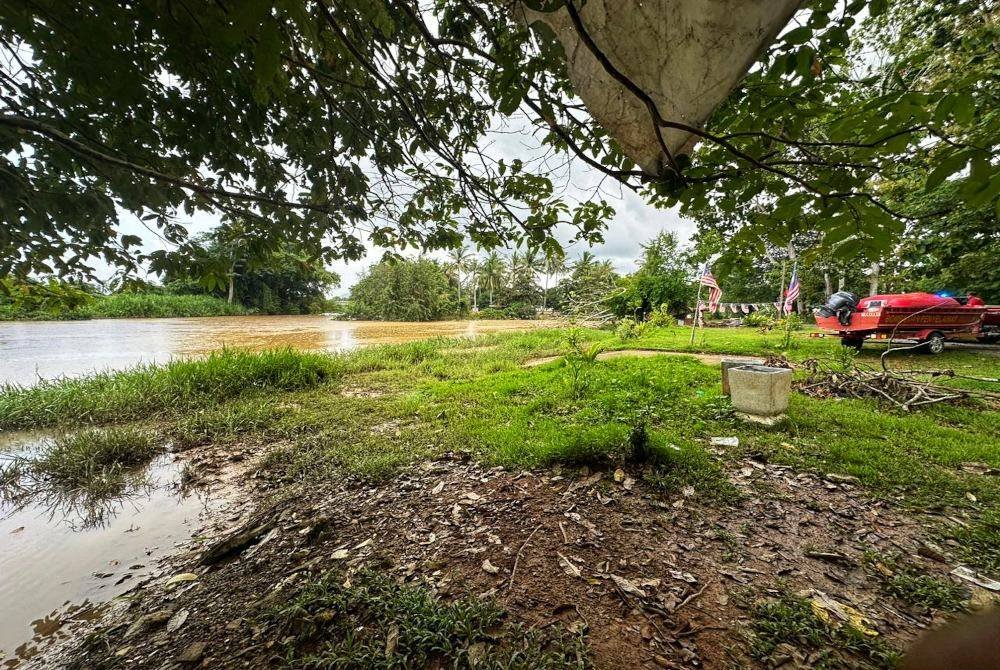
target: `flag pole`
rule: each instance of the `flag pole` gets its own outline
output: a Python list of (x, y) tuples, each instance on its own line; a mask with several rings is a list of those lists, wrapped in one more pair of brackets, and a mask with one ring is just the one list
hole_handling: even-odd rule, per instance
[(783, 305), (784, 305), (785, 289), (786, 260), (782, 260), (782, 265), (781, 282), (779, 286), (778, 305), (778, 316), (782, 315), (784, 310)]
[(704, 274), (704, 268), (698, 278), (698, 287), (692, 328), (689, 346), (693, 346), (695, 338), (695, 333), (700, 313), (700, 296), (702, 287), (701, 278)]

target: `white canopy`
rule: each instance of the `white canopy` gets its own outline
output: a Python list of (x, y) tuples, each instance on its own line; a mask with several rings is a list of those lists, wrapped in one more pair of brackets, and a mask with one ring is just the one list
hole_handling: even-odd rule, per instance
[[(761, 52), (789, 21), (801, 0), (588, 0), (575, 3), (587, 33), (613, 65), (652, 98), (663, 118), (699, 128), (751, 67)], [(623, 149), (647, 174), (658, 175), (664, 158), (647, 106), (610, 75), (581, 38), (565, 7), (551, 13), (534, 11), (522, 5), (527, 22), (541, 21), (552, 28), (565, 48), (570, 76), (576, 91), (596, 120), (618, 141)], [(663, 138), (673, 156), (689, 152), (696, 138), (683, 130), (663, 129)]]

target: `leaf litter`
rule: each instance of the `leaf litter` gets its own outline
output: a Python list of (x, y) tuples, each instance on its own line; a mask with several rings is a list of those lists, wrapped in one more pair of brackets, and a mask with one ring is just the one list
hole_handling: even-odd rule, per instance
[[(408, 469), (377, 485), (346, 481), (246, 513), (244, 527), (204, 536), (239, 539), (229, 554), (200, 574), (193, 573), (205, 553), (199, 542), (169, 559), (163, 570), (174, 578), (135, 585), (126, 606), (95, 625), (106, 645), (75, 652), (95, 664), (103, 655), (134, 668), (160, 668), (164, 658), (194, 658), (213, 667), (268, 668), (281, 632), (260, 625), (255, 613), (288, 599), (327, 570), (338, 570), (347, 586), (358, 570), (377, 568), (402, 583), (421, 584), (445, 602), (466, 596), (496, 600), (516, 622), (541, 631), (569, 630), (585, 635), (594, 667), (731, 667), (734, 653), (743, 667), (756, 667), (739, 645), (751, 620), (754, 600), (804, 592), (817, 617), (834, 625), (849, 626), (902, 649), (936, 621), (934, 612), (920, 612), (886, 597), (878, 587), (883, 575), (864, 569), (865, 552), (902, 553), (929, 575), (979, 584), (980, 591), (1000, 585), (986, 575), (960, 569), (951, 577), (950, 548), (930, 544), (920, 521), (896, 511), (886, 502), (867, 498), (854, 480), (835, 480), (766, 463), (737, 463), (730, 477), (743, 496), (736, 506), (713, 504), (693, 485), (672, 492), (653, 489), (644, 469), (626, 466), (608, 472), (564, 469), (517, 472), (487, 467), (459, 455)], [(401, 642), (390, 633), (384, 644), (390, 650)]]

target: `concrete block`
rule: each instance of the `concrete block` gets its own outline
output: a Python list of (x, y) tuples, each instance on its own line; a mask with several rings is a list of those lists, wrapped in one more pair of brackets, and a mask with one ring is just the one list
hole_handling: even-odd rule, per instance
[(754, 417), (772, 418), (781, 416), (787, 411), (793, 374), (791, 369), (766, 367), (762, 365), (744, 365), (729, 369), (729, 381), (732, 403), (737, 412)]
[(764, 359), (754, 358), (723, 358), (721, 362), (722, 378), (722, 390), (724, 395), (730, 395), (729, 372), (733, 368), (746, 365), (764, 365)]

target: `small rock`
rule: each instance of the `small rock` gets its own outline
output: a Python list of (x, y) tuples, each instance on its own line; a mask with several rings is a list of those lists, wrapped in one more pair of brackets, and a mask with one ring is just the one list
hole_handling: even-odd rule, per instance
[(918, 548), (917, 552), (919, 555), (941, 563), (947, 563), (948, 561), (943, 550), (939, 546), (924, 540)]
[(182, 609), (174, 614), (167, 623), (166, 629), (167, 633), (175, 633), (185, 622), (189, 615), (189, 611), (186, 609)]
[(203, 641), (190, 643), (176, 658), (178, 662), (186, 664), (195, 664), (200, 662), (204, 656), (207, 647), (207, 643)]
[(482, 569), (486, 572), (494, 575), (499, 573), (499, 569), (490, 562), (489, 559), (485, 559), (482, 564)]
[(124, 638), (128, 639), (140, 633), (147, 631), (164, 624), (171, 619), (172, 612), (168, 610), (159, 610), (144, 615), (132, 623), (125, 633)]

